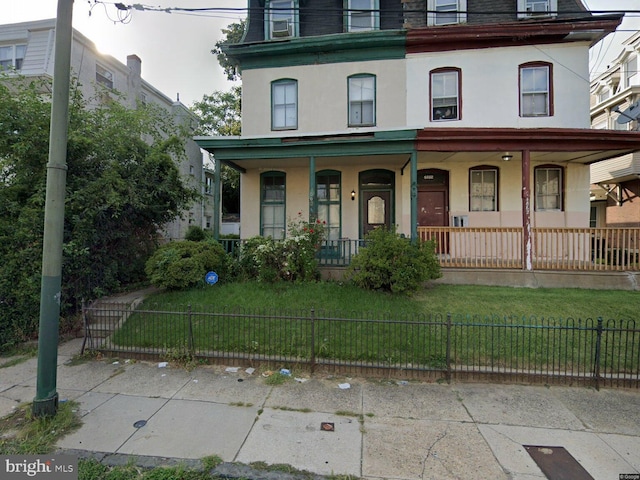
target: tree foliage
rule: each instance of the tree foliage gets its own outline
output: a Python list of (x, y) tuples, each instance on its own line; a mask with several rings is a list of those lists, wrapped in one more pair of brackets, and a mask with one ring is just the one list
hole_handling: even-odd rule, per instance
[(227, 44), (236, 44), (241, 42), (244, 35), (247, 20), (243, 19), (239, 22), (230, 24), (226, 29), (222, 29), (224, 37), (215, 44), (215, 48), (210, 52), (216, 55), (219, 63), (223, 69), (226, 75), (228, 80), (235, 81), (240, 78), (240, 73), (238, 72), (236, 63), (228, 57), (223, 50), (223, 46)]
[[(63, 316), (74, 310), (83, 298), (89, 299), (114, 291), (123, 285), (143, 279), (145, 262), (156, 246), (160, 226), (176, 218), (197, 198), (197, 193), (182, 180), (176, 161), (184, 152), (182, 133), (173, 125), (164, 111), (152, 104), (129, 110), (116, 101), (91, 102), (94, 107), (87, 109), (88, 101), (77, 94), (70, 99), (63, 251), (63, 286), (61, 312)], [(4, 79), (0, 84), (0, 256), (3, 260), (0, 264), (0, 347), (33, 337), (37, 329), (42, 258), (42, 244), (50, 120), (50, 84)]]
[[(190, 109), (200, 118), (197, 134), (202, 135), (239, 136), (241, 132), (241, 90), (240, 86), (235, 86), (229, 91), (216, 91), (210, 95), (204, 95), (201, 101), (195, 102)], [(221, 172), (221, 178), (223, 205), (223, 212), (228, 213), (239, 213), (240, 201), (239, 189), (240, 185), (240, 173), (226, 165), (222, 165)]]

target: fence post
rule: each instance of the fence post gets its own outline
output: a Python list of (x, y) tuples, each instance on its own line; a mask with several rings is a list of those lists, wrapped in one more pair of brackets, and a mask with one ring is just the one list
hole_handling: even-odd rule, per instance
[(447, 315), (446, 329), (447, 333), (446, 340), (446, 377), (447, 383), (451, 383), (451, 332), (452, 326), (451, 315), (449, 312)]
[(192, 308), (190, 303), (188, 306), (188, 346), (189, 352), (192, 356), (194, 353), (194, 341), (193, 337), (192, 314)]
[(601, 344), (603, 328), (603, 321), (602, 317), (598, 317), (597, 321), (596, 334), (596, 340), (594, 366), (594, 385), (597, 391), (599, 391), (600, 382), (600, 368), (601, 348)]
[(314, 373), (316, 360), (315, 359), (315, 310), (313, 306), (311, 309), (311, 319), (310, 317), (311, 323), (311, 348), (310, 369), (312, 374)]

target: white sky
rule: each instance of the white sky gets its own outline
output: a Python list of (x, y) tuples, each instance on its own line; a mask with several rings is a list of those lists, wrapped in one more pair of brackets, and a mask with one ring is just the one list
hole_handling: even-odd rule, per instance
[[(142, 60), (142, 77), (174, 100), (179, 92), (181, 102), (189, 106), (206, 94), (210, 94), (217, 90), (229, 90), (233, 84), (226, 79), (211, 50), (222, 36), (221, 29), (243, 17), (243, 12), (216, 12), (196, 15), (132, 10), (131, 18), (126, 24), (115, 22), (118, 11), (111, 0), (104, 4), (96, 4), (92, 1), (74, 0), (73, 26), (96, 44), (99, 50), (126, 64), (126, 55), (137, 54)], [(0, 23), (4, 24), (52, 18), (56, 16), (57, 0), (1, 0), (2, 5)], [(605, 70), (608, 63), (620, 53), (620, 42), (632, 35), (632, 31), (619, 31), (606, 38), (591, 50), (592, 76)], [(248, 0), (157, 0), (149, 3), (138, 0), (142, 5), (157, 7), (205, 8), (209, 7), (246, 8)], [(640, 10), (640, 0), (584, 0), (590, 10)], [(640, 30), (640, 14), (630, 14), (625, 18), (619, 30)], [(128, 6), (138, 2), (122, 1)]]

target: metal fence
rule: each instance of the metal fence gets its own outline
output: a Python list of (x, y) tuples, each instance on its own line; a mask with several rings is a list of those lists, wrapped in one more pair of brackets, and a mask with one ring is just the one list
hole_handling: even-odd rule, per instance
[(304, 368), (311, 371), (404, 378), (469, 379), (616, 387), (640, 387), (640, 329), (633, 320), (526, 318), (504, 316), (476, 317), (465, 315), (408, 315), (346, 313), (315, 310), (303, 311), (234, 308), (216, 309), (193, 306), (158, 306), (142, 303), (134, 309), (127, 304), (84, 306), (85, 347), (109, 355), (151, 358), (193, 358), (215, 363), (255, 367), (265, 365), (271, 368)]

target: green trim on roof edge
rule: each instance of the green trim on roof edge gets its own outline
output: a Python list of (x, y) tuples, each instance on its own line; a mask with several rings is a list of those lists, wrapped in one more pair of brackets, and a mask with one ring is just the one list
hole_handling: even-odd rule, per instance
[(378, 60), (397, 59), (405, 58), (406, 30), (379, 30), (367, 32), (346, 33), (318, 36), (288, 38), (284, 40), (273, 40), (256, 43), (225, 45), (222, 50), (230, 57), (238, 61), (241, 69), (272, 68), (276, 67)]
[(195, 142), (202, 148), (214, 154), (215, 158), (223, 162), (228, 161), (274, 158), (293, 158), (313, 156), (346, 156), (409, 153), (415, 150), (415, 142), (417, 135), (417, 130), (382, 131), (363, 134), (344, 134), (277, 138), (271, 137), (264, 138), (220, 137), (194, 137)]

